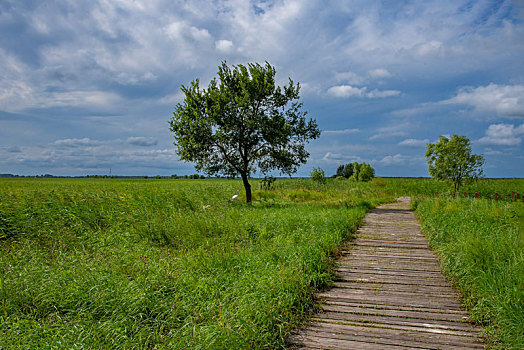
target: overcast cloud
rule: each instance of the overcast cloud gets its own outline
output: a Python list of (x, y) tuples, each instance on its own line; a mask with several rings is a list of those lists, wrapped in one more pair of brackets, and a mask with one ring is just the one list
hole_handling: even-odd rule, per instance
[(224, 0), (215, 2), (151, 0), (143, 1), (25, 1), (3, 0), (0, 6), (0, 173), (74, 175), (114, 173), (124, 175), (186, 174), (195, 172), (192, 165), (178, 161), (168, 125), (175, 104), (184, 98), (179, 87), (198, 77), (204, 86), (216, 75), (218, 65), (225, 59), (230, 64), (267, 61), (276, 67), (278, 84), (286, 84), (288, 76), (300, 83), (303, 106), (325, 131), (320, 139), (309, 144), (310, 160), (296, 175), (307, 175), (313, 166), (321, 166), (331, 175), (339, 163), (357, 160), (370, 162), (382, 176), (426, 176), (425, 144), (443, 135), (463, 134), (472, 140), (474, 152), (486, 155), (486, 176), (522, 176), (524, 97), (524, 45), (523, 8), (519, 1), (425, 1), (421, 2), (345, 1), (332, 2), (291, 0), (273, 1)]

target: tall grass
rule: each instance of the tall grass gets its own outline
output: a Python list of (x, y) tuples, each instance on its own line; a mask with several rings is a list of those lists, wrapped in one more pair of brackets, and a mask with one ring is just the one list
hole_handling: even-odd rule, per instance
[(462, 292), (465, 305), (469, 310), (473, 320), (485, 326), (490, 346), (506, 349), (524, 349), (524, 206), (522, 202), (505, 202), (481, 199), (460, 199), (440, 198), (419, 200), (415, 204), (417, 215), (421, 219), (423, 230), (428, 234), (431, 246), (439, 254), (444, 271)]
[(315, 309), (313, 292), (330, 284), (332, 276), (332, 257), (343, 242), (347, 241), (368, 209), (389, 199), (380, 188), (369, 184), (330, 181), (321, 187), (307, 180), (278, 180), (275, 191), (256, 191), (253, 206), (229, 200), (242, 186), (240, 181), (196, 180), (44, 180), (1, 180), (0, 195), (0, 349), (74, 348), (267, 349), (283, 348), (288, 333)]

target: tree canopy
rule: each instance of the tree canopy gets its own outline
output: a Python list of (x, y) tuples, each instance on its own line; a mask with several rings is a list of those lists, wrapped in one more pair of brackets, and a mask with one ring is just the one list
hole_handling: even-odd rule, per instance
[(241, 176), (246, 192), (246, 201), (251, 203), (251, 188), (248, 179), (258, 168), (263, 174), (275, 169), (287, 175), (296, 172), (300, 165), (306, 163), (309, 154), (304, 147), (309, 140), (318, 138), (320, 134), (316, 121), (312, 119), (306, 120), (307, 112), (301, 110), (302, 104), (299, 100), (300, 85), (295, 83), (289, 78), (288, 85), (281, 87), (275, 84), (276, 69), (266, 62), (264, 66), (257, 63), (250, 63), (246, 66), (239, 64), (230, 68), (224, 61), (218, 68), (218, 79), (213, 77), (207, 89), (201, 89), (198, 79), (192, 81), (190, 85), (180, 87), (186, 97), (183, 102), (176, 105), (174, 115), (169, 122), (170, 130), (174, 133), (176, 152), (183, 161), (195, 162), (195, 168), (210, 175), (221, 174), (228, 176)]
[(427, 144), (426, 158), (429, 166), (429, 174), (434, 178), (444, 180), (450, 180), (454, 186), (454, 192), (457, 192), (462, 184), (466, 181), (478, 178), (482, 176), (482, 167), (484, 160), (483, 155), (476, 155), (471, 153), (470, 140), (464, 136), (454, 135), (450, 139), (441, 135), (439, 141), (434, 144)]
[(356, 181), (369, 181), (373, 178), (375, 174), (375, 170), (368, 163), (364, 163), (352, 162), (354, 163), (343, 164), (338, 167), (335, 176), (342, 177)]

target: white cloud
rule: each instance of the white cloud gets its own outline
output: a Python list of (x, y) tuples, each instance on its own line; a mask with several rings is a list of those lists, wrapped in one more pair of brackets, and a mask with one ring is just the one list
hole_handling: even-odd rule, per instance
[(414, 147), (424, 147), (429, 143), (429, 139), (406, 139), (402, 141), (397, 144), (401, 146)]
[(392, 74), (386, 69), (382, 68), (378, 68), (369, 71), (368, 74), (371, 78), (381, 79), (388, 78), (392, 77)]
[(392, 156), (390, 155), (384, 157), (380, 160), (379, 160), (375, 162), (388, 166), (386, 165), (391, 165), (404, 164), (410, 158), (400, 154), (396, 154)]
[(341, 153), (327, 152), (321, 160), (325, 162), (332, 163), (344, 163), (353, 162), (358, 161), (356, 162), (360, 162), (364, 161), (358, 156), (343, 154)]
[(340, 85), (338, 86), (334, 86), (329, 88), (327, 92), (327, 93), (336, 97), (343, 98), (354, 97), (352, 96), (358, 97), (362, 97), (365, 93), (366, 88), (359, 88), (348, 85)]
[(326, 130), (322, 131), (322, 135), (338, 135), (351, 134), (360, 132), (360, 130), (358, 129), (343, 129), (341, 130)]
[(227, 53), (231, 51), (233, 47), (233, 42), (229, 40), (219, 40), (215, 42), (215, 46), (218, 51), (222, 52)]
[(68, 148), (85, 147), (101, 146), (104, 142), (97, 140), (93, 140), (89, 138), (75, 138), (71, 139), (64, 139), (56, 140), (53, 144), (54, 146)]
[(510, 146), (514, 146), (518, 145), (522, 142), (522, 138), (523, 137), (519, 136), (524, 134), (524, 123), (519, 126), (515, 126), (511, 124), (491, 124), (486, 131), (485, 136), (478, 140), (478, 143), (488, 145)]
[(394, 90), (379, 90), (375, 89), (368, 92), (366, 87), (360, 88), (349, 85), (340, 85), (331, 87), (327, 91), (327, 93), (335, 97), (341, 98), (356, 97), (379, 98), (383, 98), (395, 96), (400, 94), (400, 91)]
[(421, 57), (432, 56), (436, 55), (440, 53), (443, 45), (441, 41), (432, 40), (431, 41), (423, 43), (416, 44), (412, 49), (415, 54), (416, 55)]
[(460, 89), (455, 97), (441, 102), (444, 104), (459, 104), (473, 106), (477, 111), (495, 113), (500, 116), (511, 117), (524, 117), (524, 85), (499, 85), (491, 83), (490, 85), (473, 88), (464, 88)]
[(199, 28), (192, 26), (180, 21), (175, 21), (164, 27), (164, 30), (168, 37), (174, 40), (181, 40), (185, 38), (191, 38), (197, 41), (201, 41), (211, 39), (211, 36), (208, 30), (204, 28)]

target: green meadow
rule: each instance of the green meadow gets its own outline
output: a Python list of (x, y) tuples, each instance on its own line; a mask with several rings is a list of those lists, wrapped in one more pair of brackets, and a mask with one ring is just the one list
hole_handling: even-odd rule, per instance
[[(363, 216), (372, 208), (402, 195), (412, 195), (414, 206), (433, 247), (442, 258), (443, 270), (464, 295), (464, 302), (477, 322), (485, 327), (490, 344), (495, 347), (511, 348), (523, 343), (524, 287), (523, 203), (507, 196), (496, 202), (488, 196), (496, 191), (507, 194), (516, 191), (524, 192), (524, 180), (481, 180), (463, 190), (485, 194), (484, 198), (450, 198), (448, 184), (427, 179), (376, 179), (367, 183), (330, 179), (323, 185), (307, 179), (278, 179), (273, 190), (261, 190), (259, 181), (253, 180), (253, 205), (244, 204), (242, 181), (238, 180), (0, 179), (0, 349), (94, 348), (131, 349), (285, 349), (287, 336), (319, 308), (314, 292), (329, 287), (333, 279), (334, 261), (340, 248), (349, 244)], [(231, 200), (238, 190), (241, 194), (237, 200)]]

